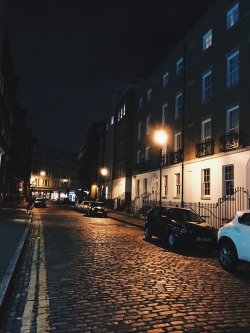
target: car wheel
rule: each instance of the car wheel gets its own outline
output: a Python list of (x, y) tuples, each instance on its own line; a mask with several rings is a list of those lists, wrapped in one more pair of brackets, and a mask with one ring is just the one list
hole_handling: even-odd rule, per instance
[(229, 242), (223, 242), (219, 244), (219, 261), (222, 267), (227, 270), (235, 270), (238, 264), (238, 259), (237, 252), (234, 245)]
[(144, 233), (145, 237), (146, 240), (150, 240), (152, 237), (151, 231), (148, 225), (147, 227), (146, 225)]
[(173, 231), (169, 233), (167, 240), (167, 244), (169, 248), (175, 248), (177, 244), (177, 238), (174, 232)]

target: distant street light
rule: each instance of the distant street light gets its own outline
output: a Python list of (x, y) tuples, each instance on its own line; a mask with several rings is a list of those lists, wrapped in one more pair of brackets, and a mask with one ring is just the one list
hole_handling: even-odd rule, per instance
[(164, 130), (160, 129), (162, 130), (156, 130), (154, 135), (154, 139), (156, 143), (160, 145), (160, 178), (159, 203), (159, 207), (161, 207), (162, 203), (162, 171), (163, 153), (163, 145), (166, 144), (167, 140), (167, 134)]
[(102, 200), (103, 202), (105, 198), (104, 185), (104, 177), (107, 175), (108, 171), (105, 167), (103, 168), (102, 168), (100, 172), (101, 172), (102, 178), (102, 185), (101, 194)]

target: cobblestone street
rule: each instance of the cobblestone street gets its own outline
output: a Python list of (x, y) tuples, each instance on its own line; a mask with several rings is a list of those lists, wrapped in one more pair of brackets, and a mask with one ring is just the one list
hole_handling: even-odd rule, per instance
[(155, 238), (150, 242), (146, 242), (141, 228), (107, 218), (94, 218), (86, 217), (66, 206), (50, 206), (46, 209), (35, 209), (32, 227), (22, 266), (21, 266), (0, 332), (82, 332), (86, 333), (127, 332), (144, 332), (157, 333), (166, 332), (203, 333), (207, 332), (216, 333), (250, 333), (250, 298), (249, 267), (239, 267), (239, 272), (231, 274), (223, 270), (220, 266), (215, 252), (210, 252), (200, 249), (181, 249), (174, 252), (168, 251), (163, 242)]

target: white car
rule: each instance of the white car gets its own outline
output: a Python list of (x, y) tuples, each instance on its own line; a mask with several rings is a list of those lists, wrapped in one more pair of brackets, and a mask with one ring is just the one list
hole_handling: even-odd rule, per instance
[(218, 242), (219, 257), (219, 261), (222, 267), (227, 270), (231, 270), (235, 269), (238, 265), (240, 261), (250, 262), (250, 210), (246, 210), (237, 212), (233, 220), (223, 226), (219, 229), (217, 238)]

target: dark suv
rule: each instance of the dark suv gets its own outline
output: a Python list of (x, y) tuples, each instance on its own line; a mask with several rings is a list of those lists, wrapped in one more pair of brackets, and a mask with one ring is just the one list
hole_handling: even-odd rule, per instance
[(148, 213), (145, 225), (145, 238), (150, 239), (153, 235), (166, 240), (168, 247), (173, 248), (181, 244), (204, 246), (208, 248), (216, 247), (217, 231), (203, 220), (200, 216), (191, 209), (174, 207), (155, 207)]
[(90, 201), (86, 208), (86, 215), (89, 216), (96, 216), (107, 217), (107, 209), (103, 202), (95, 201)]

